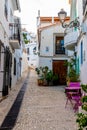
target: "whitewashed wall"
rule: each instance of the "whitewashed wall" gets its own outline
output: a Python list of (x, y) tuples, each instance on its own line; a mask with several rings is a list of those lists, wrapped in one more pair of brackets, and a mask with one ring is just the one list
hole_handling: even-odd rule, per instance
[[(81, 83), (86, 84), (87, 84), (87, 33), (85, 34), (83, 34), (82, 38), (81, 36), (77, 46), (77, 54), (79, 58), (79, 63), (80, 67), (79, 65), (80, 69), (80, 75)], [(83, 12), (82, 3), (83, 1), (82, 0), (78, 0), (78, 14), (80, 22), (81, 24), (83, 20)], [(83, 43), (83, 64), (81, 64), (81, 40)], [(85, 21), (84, 21), (86, 28), (87, 26), (87, 17), (85, 17)]]
[[(41, 35), (41, 40), (40, 51), (40, 55), (43, 56), (53, 56), (54, 55), (54, 51), (55, 43), (53, 42), (55, 42), (54, 38), (54, 34), (63, 34), (64, 30), (61, 26), (57, 25), (56, 25), (49, 27), (42, 30)], [(48, 52), (47, 50), (48, 48)]]
[(0, 0), (0, 20), (3, 25), (4, 28), (7, 34), (9, 34), (9, 25), (8, 27), (9, 24), (5, 17), (4, 12), (4, 7), (5, 1), (4, 0)]
[[(27, 54), (27, 60), (29, 57), (28, 63), (29, 67), (37, 67), (38, 65), (38, 56), (37, 51), (38, 53), (38, 47), (37, 43), (33, 42), (34, 43), (30, 43), (26, 45), (26, 49), (29, 48), (29, 54)], [(33, 50), (36, 46), (36, 54), (33, 53)]]
[(39, 60), (40, 60), (39, 63), (39, 67), (42, 66), (42, 67), (47, 66), (48, 66), (51, 71), (52, 69), (52, 58), (42, 57), (40, 57)]
[(77, 17), (79, 17), (80, 24), (81, 22), (82, 24), (83, 14), (83, 4), (82, 6), (83, 0), (77, 0)]
[(27, 72), (29, 66), (28, 65), (27, 55), (26, 50), (23, 51), (22, 60), (22, 74), (26, 72)]
[[(79, 59), (80, 71), (80, 78), (82, 83), (87, 84), (87, 34), (85, 35), (81, 38), (81, 39), (78, 44), (78, 55)], [(83, 41), (83, 64), (81, 64), (81, 41)]]
[[(46, 28), (41, 31), (41, 38), (40, 51), (39, 62), (39, 66), (48, 66), (51, 70), (52, 68), (52, 60), (55, 56), (55, 37), (58, 36), (63, 36), (64, 34), (64, 28), (62, 28), (62, 26), (57, 24), (53, 26), (51, 26)], [(61, 58), (62, 60), (62, 56), (60, 55), (59, 54), (57, 58), (56, 56), (56, 60), (60, 59)]]

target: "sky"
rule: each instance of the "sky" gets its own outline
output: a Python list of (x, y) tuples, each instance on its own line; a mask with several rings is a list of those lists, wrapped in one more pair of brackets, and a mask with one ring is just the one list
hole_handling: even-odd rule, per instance
[(36, 33), (36, 28), (38, 27), (36, 27), (38, 12), (39, 9), (40, 11), (40, 16), (50, 16), (54, 17), (53, 16), (57, 17), (58, 15), (58, 13), (62, 7), (68, 14), (68, 16), (70, 15), (69, 11), (70, 9), (70, 5), (68, 3), (69, 0), (18, 0), (20, 1), (21, 13), (17, 15), (21, 17), (21, 19), (22, 27), (27, 29), (29, 32), (33, 32)]

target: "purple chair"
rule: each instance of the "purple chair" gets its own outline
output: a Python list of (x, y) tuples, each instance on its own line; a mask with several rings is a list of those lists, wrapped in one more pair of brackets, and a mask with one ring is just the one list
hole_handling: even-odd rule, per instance
[(80, 82), (70, 82), (68, 87), (80, 87)]
[[(65, 90), (67, 99), (65, 107), (65, 109), (68, 103), (68, 100), (70, 102), (74, 110), (75, 113), (78, 109), (80, 105), (81, 107), (81, 89), (79, 89), (80, 87), (80, 82), (70, 82), (69, 86), (65, 88), (67, 89)], [(77, 92), (77, 90), (78, 90), (78, 91)]]

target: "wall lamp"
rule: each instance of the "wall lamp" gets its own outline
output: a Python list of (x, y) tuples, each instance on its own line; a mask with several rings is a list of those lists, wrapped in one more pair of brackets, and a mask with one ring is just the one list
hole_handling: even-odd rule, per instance
[(67, 13), (62, 9), (61, 10), (58, 14), (58, 16), (62, 25), (63, 28), (68, 28), (69, 27), (70, 28), (75, 27), (79, 27), (80, 25), (79, 20), (78, 22), (78, 17), (74, 20), (72, 21), (68, 24), (65, 23), (65, 18), (67, 17)]

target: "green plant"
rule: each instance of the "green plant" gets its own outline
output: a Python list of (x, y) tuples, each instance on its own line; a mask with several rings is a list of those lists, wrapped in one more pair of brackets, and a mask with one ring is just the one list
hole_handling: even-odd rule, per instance
[(58, 76), (59, 75), (55, 74), (53, 76), (53, 81), (54, 81), (58, 80)]
[(45, 79), (46, 79), (46, 76), (49, 70), (48, 66), (46, 66), (42, 68), (42, 72)]
[(86, 96), (87, 90), (87, 85), (83, 84), (81, 85), (83, 92), (84, 90), (85, 94), (82, 98), (81, 100), (82, 102), (82, 106), (81, 107), (83, 111), (82, 112), (77, 114), (77, 117), (76, 122), (77, 122), (79, 126), (78, 130), (84, 130), (84, 128), (87, 130), (87, 94)]
[(57, 85), (58, 83), (58, 76), (59, 75), (55, 74), (53, 76), (52, 82), (53, 80), (53, 85)]
[(48, 82), (52, 81), (53, 75), (53, 74), (52, 70), (51, 70), (47, 72), (46, 77), (47, 82)]
[(43, 71), (43, 67), (39, 66), (41, 67), (38, 67), (34, 70), (38, 73), (36, 74), (42, 76), (43, 74), (42, 69)]
[(35, 70), (39, 76), (40, 73), (40, 69), (39, 68), (35, 68)]
[(76, 64), (76, 59), (72, 58), (71, 59), (70, 61), (66, 61), (65, 64), (65, 66), (69, 67), (68, 68), (68, 72), (67, 77), (70, 81), (71, 82), (76, 82), (80, 81), (79, 76), (79, 74), (77, 73), (75, 68)]
[(51, 70), (49, 70), (48, 66), (43, 66), (45, 67), (38, 67), (34, 70), (37, 72), (38, 78), (39, 79), (43, 80), (44, 83), (42, 84), (47, 85), (54, 85), (52, 84), (57, 85), (58, 81), (58, 75), (57, 74), (53, 74), (53, 71)]
[(87, 84), (81, 84), (82, 90), (87, 93)]
[(31, 41), (27, 39), (27, 34), (25, 33), (23, 33), (23, 37), (25, 44), (31, 43), (29, 42)]
[(41, 66), (39, 67), (38, 67), (34, 70), (37, 72), (38, 78), (38, 79), (43, 81), (43, 85), (47, 85), (46, 76), (49, 70), (48, 66), (43, 67)]

